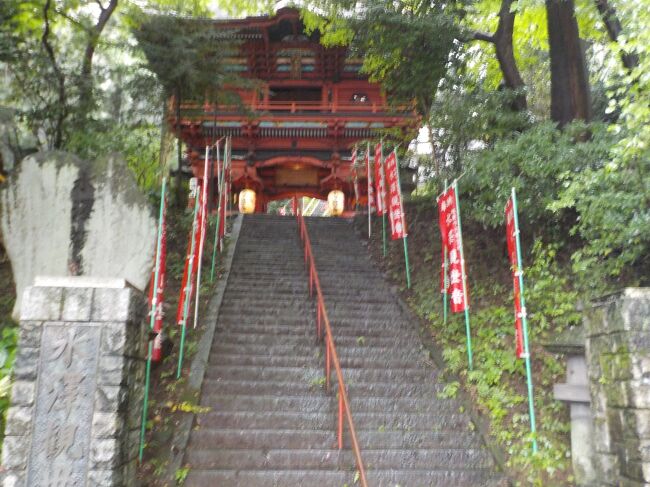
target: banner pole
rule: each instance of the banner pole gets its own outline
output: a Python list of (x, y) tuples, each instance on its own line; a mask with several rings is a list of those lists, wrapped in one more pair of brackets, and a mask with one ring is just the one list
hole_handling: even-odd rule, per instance
[[(401, 189), (400, 175), (399, 170), (399, 165), (397, 156), (396, 149), (394, 149), (395, 155), (395, 167), (397, 178), (397, 188), (399, 192), (400, 198), (400, 207), (401, 215), (404, 227), (404, 235), (403, 240), (404, 246), (405, 264), (406, 270), (407, 288), (410, 289), (411, 287), (411, 280), (409, 263), (408, 252), (407, 240), (406, 221), (404, 212), (403, 207), (403, 197)], [(383, 151), (383, 144), (382, 146), (382, 153)]]
[(219, 223), (220, 213), (219, 208), (221, 201), (220, 187), (219, 178), (220, 171), (219, 164), (220, 153), (219, 152), (219, 146), (220, 140), (216, 142), (217, 164), (217, 174), (218, 180), (217, 195), (219, 199), (219, 202), (217, 206), (217, 214), (215, 236), (213, 246), (211, 267), (210, 280), (211, 283), (214, 282), (214, 277), (216, 258), (216, 253), (218, 242), (219, 234), (218, 236), (220, 221)]
[(200, 297), (200, 290), (202, 269), (203, 251), (206, 231), (207, 219), (207, 192), (208, 180), (207, 176), (208, 166), (208, 157), (209, 147), (206, 145), (205, 152), (204, 171), (202, 192), (203, 196), (201, 205), (203, 205), (201, 214), (199, 248), (198, 251), (197, 276), (197, 280), (195, 300), (195, 306), (193, 328), (196, 329), (198, 320)]
[(383, 246), (383, 256), (386, 257), (387, 253), (386, 231), (386, 215), (385, 212), (382, 216), (382, 226)]
[(381, 175), (383, 179), (384, 194), (378, 196), (383, 198), (382, 205), (383, 210), (382, 219), (382, 230), (383, 252), (383, 256), (386, 257), (387, 253), (386, 225), (386, 214), (388, 210), (386, 206), (386, 179), (384, 163), (383, 159), (383, 138), (380, 143), (381, 144), (380, 165), (380, 169)]
[(448, 308), (448, 301), (447, 290), (448, 286), (447, 273), (448, 260), (447, 259), (447, 253), (446, 249), (443, 249), (444, 254), (443, 275), (443, 285), (444, 289), (442, 295), (443, 293), (443, 324), (447, 324)]
[(366, 156), (367, 174), (367, 197), (368, 203), (367, 202), (368, 215), (368, 237), (370, 240), (371, 234), (371, 202), (370, 198), (371, 192), (371, 181), (370, 158), (370, 146), (368, 141), (367, 146)]
[(189, 300), (191, 299), (192, 277), (192, 272), (194, 264), (195, 242), (194, 234), (195, 230), (200, 197), (197, 190), (197, 194), (195, 198), (195, 203), (193, 223), (190, 250), (190, 260), (188, 270), (188, 278), (186, 283), (184, 308), (183, 311), (182, 325), (181, 338), (177, 371), (177, 379), (181, 378), (182, 367), (184, 356), (184, 347), (186, 335), (187, 319), (189, 312)]
[[(229, 166), (230, 162), (232, 148), (231, 137), (228, 135), (224, 148), (224, 163), (221, 178), (222, 182), (223, 200), (221, 210), (223, 214), (221, 219), (220, 226), (224, 225), (224, 236), (226, 229), (227, 217), (226, 213), (227, 207), (228, 190), (227, 179), (227, 173), (226, 168)], [(220, 233), (219, 238), (219, 252), (223, 252), (223, 237)]]
[[(152, 300), (150, 326), (150, 330), (154, 329), (157, 306), (158, 283), (161, 264), (160, 259), (162, 240), (162, 229), (164, 213), (164, 207), (166, 188), (166, 178), (162, 177), (161, 200), (159, 214), (157, 242), (155, 258), (155, 267), (152, 296)], [(139, 462), (142, 463), (147, 420), (148, 414), (148, 404), (150, 385), (152, 346), (152, 341), (149, 339), (145, 378), (145, 385), (140, 437), (139, 454)]]
[(467, 295), (466, 276), (463, 242), (462, 239), (462, 231), (461, 216), (457, 184), (457, 180), (453, 182), (456, 204), (458, 227), (458, 234), (460, 251), (462, 276), (463, 294), (465, 302), (465, 322), (467, 347), (469, 370), (473, 370), (473, 359), (470, 322), (469, 313), (469, 299)]
[(513, 208), (515, 227), (515, 235), (517, 259), (517, 269), (520, 291), (521, 314), (523, 333), (527, 386), (529, 409), (530, 425), (532, 437), (532, 447), (533, 453), (537, 453), (538, 447), (536, 437), (536, 423), (534, 405), (534, 398), (528, 336), (527, 316), (524, 293), (523, 270), (521, 251), (520, 234), (517, 210), (517, 204), (515, 188), (513, 186), (512, 191)]
[(403, 238), (404, 249), (405, 261), (406, 272), (407, 284), (407, 288), (410, 289), (411, 287), (410, 267), (409, 266), (408, 248), (407, 243), (407, 238), (406, 234)]
[[(443, 294), (443, 324), (447, 324), (448, 310), (448, 293), (447, 295), (448, 283), (447, 277), (448, 271), (448, 257), (446, 248), (444, 248), (444, 242), (443, 244)], [(448, 182), (446, 178), (444, 184), (444, 190), (442, 194), (446, 192), (448, 188)], [(444, 240), (444, 236), (441, 236), (441, 242), (445, 241)]]

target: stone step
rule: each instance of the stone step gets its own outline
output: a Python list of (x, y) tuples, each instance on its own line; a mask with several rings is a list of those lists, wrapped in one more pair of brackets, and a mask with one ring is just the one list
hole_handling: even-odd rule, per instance
[[(188, 457), (188, 462), (196, 469), (236, 469), (246, 470), (269, 469), (277, 470), (292, 469), (329, 469), (350, 471), (355, 469), (354, 455), (351, 450), (345, 447), (342, 451), (337, 449), (295, 448), (282, 448), (278, 445), (272, 445), (267, 448), (264, 440), (258, 445), (247, 446), (245, 450), (230, 447), (231, 442), (237, 444), (233, 434), (214, 434), (210, 432), (202, 432), (201, 440), (197, 438), (196, 449)], [(368, 472), (372, 472), (375, 465), (381, 465), (381, 469), (434, 469), (439, 470), (453, 465), (460, 466), (471, 464), (473, 469), (486, 469), (494, 466), (490, 457), (484, 450), (465, 448), (461, 449), (449, 448), (425, 449), (392, 449), (388, 448), (376, 449), (363, 448), (363, 461)], [(335, 438), (329, 438), (330, 442)]]
[[(361, 342), (363, 347), (413, 346), (413, 340), (409, 338), (390, 336), (351, 335), (343, 336), (336, 334), (335, 341), (337, 348), (358, 346)], [(236, 345), (238, 344), (261, 345), (274, 345), (279, 343), (276, 335), (255, 336), (245, 331), (241, 332), (230, 328), (226, 331), (222, 329), (217, 339), (222, 344)], [(315, 327), (312, 323), (312, 329), (304, 334), (283, 337), (281, 343), (287, 345), (293, 345), (297, 346), (317, 344)]]
[[(225, 334), (251, 334), (261, 339), (265, 336), (309, 336), (316, 340), (316, 324), (312, 322), (311, 325), (289, 324), (265, 323), (255, 320), (224, 326), (217, 324), (217, 332)], [(403, 340), (415, 346), (415, 332), (392, 327), (383, 328), (377, 327), (352, 327), (338, 326), (334, 323), (330, 324), (336, 345), (347, 337), (353, 337), (361, 343), (368, 344), (370, 338), (384, 338), (389, 340)], [(234, 318), (227, 318), (233, 322)]]
[[(209, 367), (206, 371), (206, 379), (246, 380), (264, 380), (305, 382), (310, 384), (314, 381), (320, 381), (324, 376), (324, 369), (317, 365), (310, 367), (270, 367), (248, 366), (225, 366)], [(358, 369), (343, 369), (345, 383), (349, 387), (361, 382), (392, 382), (409, 381), (429, 379), (435, 381), (439, 372), (433, 370), (429, 371), (417, 368), (391, 370), (383, 368), (362, 370)], [(336, 379), (332, 368), (332, 380)]]
[[(214, 379), (206, 379), (203, 384), (202, 393), (207, 394), (269, 395), (280, 395), (284, 396), (298, 393), (305, 394), (310, 394), (322, 391), (325, 387), (321, 380), (316, 380), (312, 383), (283, 381), (270, 381)], [(445, 384), (413, 382), (387, 383), (378, 382), (374, 383), (359, 383), (348, 387), (348, 396), (353, 397), (365, 396), (382, 397), (435, 397), (443, 388)], [(336, 386), (337, 382), (333, 376), (331, 385)]]
[[(319, 429), (332, 430), (336, 427), (337, 416), (329, 411), (319, 412), (276, 411), (271, 414), (262, 415), (257, 412), (235, 411), (211, 411), (197, 415), (197, 423), (201, 428), (248, 429), (302, 429), (315, 430)], [(441, 412), (432, 419), (432, 415), (428, 413), (365, 413), (353, 411), (353, 419), (357, 430), (384, 431), (469, 431), (470, 422), (466, 414), (456, 412), (450, 413)]]
[[(214, 353), (210, 355), (209, 365), (280, 367), (308, 367), (316, 363), (324, 366), (324, 350), (317, 350), (310, 355), (286, 355), (282, 356), (262, 355)], [(392, 369), (399, 368), (403, 369), (418, 368), (419, 360), (411, 358), (398, 359), (393, 357), (387, 358), (384, 354), (371, 356), (363, 355), (361, 357), (344, 355), (339, 356), (339, 363), (343, 369), (380, 369), (385, 367)]]
[[(356, 484), (354, 472), (326, 470), (226, 470), (191, 469), (185, 482), (184, 486), (195, 487), (302, 487), (308, 486), (333, 487), (351, 486)], [(367, 472), (368, 484), (374, 487), (478, 487), (501, 487), (503, 480), (498, 476), (493, 475), (489, 470), (481, 469), (469, 470), (452, 470), (448, 469), (434, 470), (427, 469), (419, 470), (389, 470), (371, 470)]]
[[(283, 343), (271, 345), (232, 343), (214, 343), (210, 353), (216, 355), (223, 354), (263, 355), (274, 356), (315, 356), (322, 356), (324, 352), (324, 345), (314, 342), (308, 345), (287, 344)], [(343, 345), (336, 342), (337, 350), (339, 357), (383, 358), (387, 357), (405, 359), (420, 360), (422, 356), (420, 350), (411, 350), (402, 346), (374, 346), (366, 345), (364, 339), (361, 345), (356, 341), (349, 345)]]
[[(201, 399), (201, 405), (210, 407), (217, 411), (256, 411), (260, 412), (289, 411), (317, 412), (331, 410), (337, 406), (335, 397), (323, 393), (304, 396), (284, 396), (266, 395), (248, 396), (204, 393)], [(458, 410), (459, 405), (456, 401), (422, 397), (394, 398), (363, 396), (357, 397), (351, 396), (350, 401), (350, 407), (354, 414), (358, 412), (380, 412), (429, 413), (444, 412), (451, 413)]]

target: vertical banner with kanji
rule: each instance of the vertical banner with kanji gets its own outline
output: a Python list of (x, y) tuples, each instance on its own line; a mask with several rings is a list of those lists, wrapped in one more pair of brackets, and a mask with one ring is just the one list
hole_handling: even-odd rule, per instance
[(533, 453), (537, 452), (538, 448), (536, 438), (536, 426), (531, 361), (528, 337), (527, 315), (524, 291), (523, 268), (519, 225), (515, 187), (511, 189), (511, 197), (505, 207), (506, 228), (509, 259), (513, 275), (515, 310), (516, 348), (517, 358), (524, 358), (526, 370), (528, 399)]
[(202, 273), (203, 253), (206, 236), (208, 219), (208, 187), (211, 179), (208, 173), (209, 163), (209, 146), (206, 146), (205, 151), (204, 169), (201, 187), (201, 201), (198, 236), (198, 248), (196, 252), (196, 266), (197, 270), (196, 277), (196, 285), (194, 319), (193, 327), (196, 329), (198, 322), (201, 282)]
[(391, 228), (391, 236), (393, 240), (403, 239), (407, 283), (407, 287), (411, 288), (409, 261), (408, 257), (407, 236), (406, 223), (403, 208), (402, 198), (396, 152), (395, 150), (385, 159), (385, 174), (388, 185), (387, 211)]
[(513, 201), (509, 199), (505, 207), (507, 244), (509, 260), (511, 268), (513, 281), (513, 290), (515, 317), (515, 349), (517, 358), (523, 358), (524, 354), (522, 322), (521, 294), (519, 282), (519, 275), (517, 259), (516, 234)]
[(167, 227), (166, 221), (167, 205), (166, 198), (163, 198), (161, 215), (162, 215), (160, 243), (160, 249), (156, 256), (156, 264), (152, 271), (149, 294), (149, 299), (150, 311), (153, 317), (153, 330), (155, 334), (152, 352), (152, 361), (159, 362), (162, 358), (162, 335), (164, 312), (163, 313), (164, 293), (164, 289), (166, 277)]
[(196, 252), (198, 248), (200, 235), (199, 228), (199, 221), (201, 218), (201, 195), (200, 186), (197, 186), (194, 194), (195, 207), (192, 227), (189, 235), (183, 275), (181, 285), (176, 321), (179, 326), (184, 326), (186, 318), (186, 305), (191, 298), (194, 288), (194, 277), (197, 263)]
[(388, 184), (388, 197), (387, 201), (389, 220), (391, 228), (391, 236), (394, 241), (407, 236), (406, 226), (403, 211), (401, 191), (399, 181), (399, 177), (395, 152), (392, 152), (385, 160), (386, 177)]
[(385, 257), (387, 253), (386, 234), (386, 215), (388, 211), (387, 208), (385, 171), (383, 157), (383, 142), (379, 142), (375, 147), (374, 161), (375, 167), (375, 177), (377, 201), (377, 214), (382, 216), (382, 242), (383, 254)]
[(468, 361), (470, 370), (473, 368), (473, 361), (469, 315), (468, 289), (462, 241), (462, 230), (457, 187), (457, 183), (455, 183), (445, 191), (438, 200), (443, 249), (443, 257), (446, 248), (448, 271), (448, 280), (442, 284), (447, 291), (450, 299), (452, 313), (464, 312), (465, 314)]
[(375, 208), (375, 201), (373, 184), (372, 177), (372, 172), (370, 162), (370, 146), (371, 145), (367, 144), (367, 148), (365, 156), (366, 160), (367, 178), (367, 197), (368, 219), (368, 235), (370, 239), (371, 233), (371, 215)]
[(358, 179), (357, 160), (357, 150), (356, 146), (352, 149), (351, 160), (351, 168), (352, 166), (354, 180), (353, 181), (354, 186), (355, 202), (355, 206), (358, 210), (359, 202), (359, 183)]
[(147, 424), (151, 368), (152, 361), (155, 359), (154, 350), (158, 340), (158, 360), (160, 359), (162, 322), (163, 318), (162, 305), (163, 287), (165, 279), (166, 229), (165, 225), (166, 209), (166, 178), (163, 178), (162, 183), (156, 247), (154, 267), (150, 289), (150, 330), (155, 332), (156, 336), (154, 342), (149, 341), (148, 346), (145, 374), (145, 379), (143, 403), (139, 447), (139, 461), (142, 462), (145, 442), (146, 422)]
[(384, 173), (384, 169), (382, 159), (382, 144), (380, 143), (375, 146), (374, 163), (374, 171), (376, 190), (376, 200), (377, 214), (382, 215), (386, 214), (386, 193)]
[(188, 318), (190, 313), (190, 305), (192, 296), (194, 291), (195, 277), (198, 263), (197, 252), (200, 238), (199, 223), (202, 218), (201, 212), (203, 207), (202, 200), (202, 193), (198, 184), (195, 189), (194, 198), (195, 203), (193, 223), (190, 234), (183, 276), (177, 313), (177, 322), (181, 329), (181, 338), (179, 348), (179, 355), (177, 371), (177, 379), (181, 376), (184, 353), (184, 348)]

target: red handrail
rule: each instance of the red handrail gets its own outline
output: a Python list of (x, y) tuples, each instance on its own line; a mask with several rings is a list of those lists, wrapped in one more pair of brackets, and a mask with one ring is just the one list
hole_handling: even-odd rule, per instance
[(326, 391), (330, 391), (330, 380), (331, 364), (333, 364), (338, 382), (338, 425), (337, 434), (339, 451), (343, 446), (343, 418), (344, 412), (347, 421), (361, 487), (367, 487), (367, 480), (350, 408), (349, 401), (336, 349), (317, 271), (312, 250), (311, 244), (304, 217), (298, 208), (296, 214), (300, 236), (304, 244), (304, 259), (309, 268), (309, 291), (311, 297), (315, 286), (317, 302), (317, 335), (319, 340), (323, 340), (323, 328), (320, 323), (324, 324), (326, 356), (325, 364), (326, 384)]

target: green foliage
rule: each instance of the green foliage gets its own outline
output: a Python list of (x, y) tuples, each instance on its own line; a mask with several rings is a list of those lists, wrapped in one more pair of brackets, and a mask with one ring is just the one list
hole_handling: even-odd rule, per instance
[(466, 159), (476, 151), (477, 146), (492, 147), (500, 138), (513, 137), (529, 125), (528, 115), (511, 109), (516, 93), (509, 90), (490, 92), (485, 91), (482, 86), (472, 86), (467, 78), (460, 74), (450, 73), (442, 82), (432, 108), (429, 124), (433, 127), (437, 159), (450, 162), (441, 172), (440, 178), (452, 178), (461, 174), (466, 164)]
[(224, 58), (237, 52), (237, 45), (231, 33), (218, 31), (208, 22), (199, 22), (194, 19), (190, 19), (166, 15), (142, 15), (138, 19), (134, 32), (140, 47), (146, 55), (150, 68), (156, 75), (168, 95), (181, 96), (183, 100), (197, 98), (202, 102), (205, 98), (216, 101), (219, 95), (223, 96), (221, 88), (226, 84), (235, 84), (240, 78), (225, 69)]
[(94, 124), (90, 123), (86, 132), (73, 132), (68, 143), (68, 149), (85, 159), (90, 160), (118, 150), (123, 155), (139, 186), (145, 192), (151, 194), (158, 191), (162, 168), (159, 163), (160, 139), (160, 128), (152, 124), (135, 124), (131, 126), (124, 124), (107, 126), (98, 123)]
[(320, 30), (325, 45), (350, 45), (351, 53), (363, 59), (363, 70), (372, 80), (380, 83), (392, 100), (398, 103), (416, 103), (416, 107), (421, 114), (428, 114), (438, 83), (444, 75), (449, 54), (459, 31), (452, 17), (445, 12), (444, 8), (434, 4), (406, 1), (393, 2), (384, 0), (376, 0), (364, 3), (362, 8), (355, 10), (356, 3), (345, 0), (308, 1), (307, 6), (327, 13), (326, 18), (307, 10), (302, 15), (308, 31)]
[(175, 475), (175, 479), (177, 483), (177, 485), (183, 485), (186, 479), (188, 474), (189, 474), (190, 468), (189, 466), (185, 466), (180, 468), (176, 470)]
[[(474, 304), (471, 317), (474, 353), (474, 370), (467, 372), (464, 319), (461, 315), (452, 315), (445, 326), (441, 319), (441, 304), (437, 288), (431, 285), (431, 279), (417, 279), (411, 303), (418, 313), (430, 322), (432, 332), (443, 351), (443, 356), (449, 370), (461, 375), (481, 408), (489, 416), (492, 435), (508, 454), (508, 463), (523, 485), (556, 485), (569, 467), (568, 456), (568, 420), (564, 406), (552, 398), (552, 384), (560, 380), (563, 370), (561, 363), (544, 351), (540, 345), (567, 327), (579, 322), (580, 316), (575, 307), (578, 296), (569, 286), (569, 280), (557, 259), (556, 248), (537, 241), (532, 249), (532, 262), (525, 275), (526, 297), (529, 315), (530, 340), (533, 362), (539, 453), (535, 456), (531, 455), (529, 418), (525, 387), (526, 381), (524, 362), (514, 356), (514, 314), (512, 304), (512, 292), (509, 287), (494, 283), (493, 279), (472, 283), (472, 299)], [(443, 389), (439, 397), (453, 397), (460, 386), (459, 382), (449, 382)], [(501, 264), (507, 268), (507, 260), (503, 258)]]
[(355, 37), (353, 46), (357, 46), (364, 59), (363, 71), (369, 74), (371, 80), (381, 82), (384, 89), (396, 100), (403, 103), (415, 100), (420, 114), (428, 113), (439, 82), (445, 74), (448, 56), (457, 33), (453, 20), (440, 9), (434, 8), (423, 10), (404, 2), (399, 3), (386, 1), (373, 4), (364, 12), (363, 18), (354, 21)]
[[(11, 373), (15, 356), (18, 338), (18, 326), (8, 321), (2, 324), (0, 335), (0, 432), (4, 432), (7, 411), (10, 403), (11, 381)], [(4, 435), (0, 436), (0, 447), (1, 445), (1, 439)]]
[[(503, 209), (513, 186), (517, 191), (522, 226), (544, 227), (552, 234), (546, 234), (561, 240), (568, 230), (566, 220), (572, 217), (573, 206), (567, 204), (564, 212), (560, 212), (556, 203), (565, 190), (567, 182), (577, 175), (596, 167), (601, 167), (607, 160), (611, 138), (603, 125), (593, 125), (589, 128), (577, 123), (558, 131), (551, 121), (535, 125), (520, 134), (500, 139), (488, 150), (477, 151), (471, 155), (466, 167), (467, 173), (462, 182), (463, 206), (474, 220), (495, 227), (503, 224)], [(588, 130), (592, 133), (591, 141), (576, 143), (577, 138)]]

